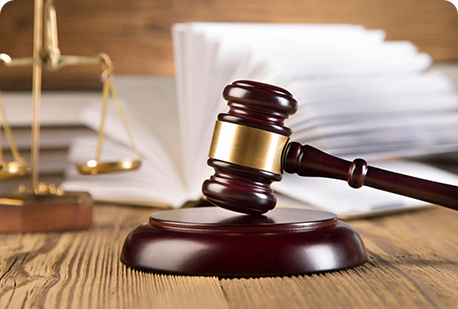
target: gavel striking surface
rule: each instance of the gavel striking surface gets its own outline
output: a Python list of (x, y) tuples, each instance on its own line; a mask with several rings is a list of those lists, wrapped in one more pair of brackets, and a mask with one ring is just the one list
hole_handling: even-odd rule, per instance
[(240, 214), (214, 207), (204, 207), (193, 209), (182, 209), (162, 212), (151, 215), (149, 221), (138, 226), (128, 235), (121, 253), (121, 261), (128, 266), (153, 272), (192, 275), (215, 275), (226, 277), (268, 276), (305, 274), (350, 268), (363, 264), (366, 260), (366, 253), (361, 239), (357, 232), (347, 224), (338, 220), (335, 214), (322, 211), (300, 209), (278, 208), (263, 216), (255, 216)]

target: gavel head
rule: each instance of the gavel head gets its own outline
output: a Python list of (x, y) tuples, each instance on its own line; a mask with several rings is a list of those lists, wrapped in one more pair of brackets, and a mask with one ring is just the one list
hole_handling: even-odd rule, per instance
[(211, 203), (226, 209), (249, 214), (262, 214), (274, 208), (276, 204), (276, 198), (270, 186), (273, 181), (280, 181), (282, 172), (282, 154), (291, 134), (291, 129), (284, 126), (284, 120), (297, 111), (297, 102), (288, 91), (278, 87), (257, 82), (240, 80), (228, 85), (223, 92), (223, 97), (228, 100), (229, 112), (220, 114), (216, 123), (209, 155), (208, 164), (215, 169), (215, 174), (203, 183), (203, 193)]

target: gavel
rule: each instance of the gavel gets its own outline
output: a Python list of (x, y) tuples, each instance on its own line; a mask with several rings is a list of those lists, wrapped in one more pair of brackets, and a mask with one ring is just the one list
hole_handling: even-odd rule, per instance
[(272, 182), (281, 180), (283, 171), (304, 176), (323, 177), (344, 180), (353, 188), (359, 188), (363, 185), (458, 210), (458, 187), (400, 174), (369, 166), (365, 160), (359, 158), (351, 162), (328, 154), (309, 145), (302, 145), (296, 142), (288, 142), (293, 131), (284, 125), (284, 120), (297, 111), (297, 102), (290, 92), (279, 87), (253, 81), (241, 80), (224, 87), (223, 96), (228, 102), (229, 111), (218, 115), (210, 148), (208, 163), (216, 172), (203, 183), (202, 191), (209, 201), (217, 206), (234, 211), (254, 215), (259, 215), (267, 212), (276, 206), (276, 198), (270, 186)]

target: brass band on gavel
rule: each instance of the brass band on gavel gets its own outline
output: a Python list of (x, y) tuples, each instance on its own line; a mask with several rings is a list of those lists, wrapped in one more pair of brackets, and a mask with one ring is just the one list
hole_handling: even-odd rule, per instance
[(215, 125), (209, 156), (211, 158), (248, 167), (267, 171), (278, 174), (282, 174), (281, 161), (282, 153), (290, 137), (279, 134), (237, 124), (221, 121), (217, 121)]

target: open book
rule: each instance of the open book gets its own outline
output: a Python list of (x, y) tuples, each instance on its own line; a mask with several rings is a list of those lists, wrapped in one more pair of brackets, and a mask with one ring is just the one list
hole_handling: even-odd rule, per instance
[[(458, 97), (450, 81), (440, 74), (426, 72), (432, 60), (408, 41), (386, 42), (384, 32), (353, 25), (268, 24), (186, 23), (173, 26), (173, 37), (176, 71), (176, 90), (173, 82), (154, 78), (118, 78), (116, 85), (125, 101), (133, 132), (144, 158), (144, 164), (139, 171), (116, 175), (82, 176), (71, 170), (64, 188), (75, 190), (88, 190), (97, 199), (181, 207), (186, 201), (199, 199), (201, 195), (201, 184), (214, 171), (205, 164), (217, 114), (228, 110), (221, 93), (226, 85), (237, 79), (250, 79), (278, 85), (291, 91), (299, 103), (299, 111), (285, 123), (293, 130), (292, 140), (309, 144), (335, 155), (350, 159), (362, 157), (374, 165), (384, 167), (380, 160), (448, 152), (458, 150)], [(362, 211), (344, 205), (338, 195), (334, 203), (314, 195), (311, 183), (307, 184), (306, 194), (297, 186), (301, 181), (314, 183), (326, 187), (327, 195), (332, 196), (332, 180), (302, 179), (294, 175), (284, 175), (284, 181), (273, 185), (276, 191), (321, 208), (348, 214)], [(107, 136), (112, 139), (105, 144), (103, 156), (106, 161), (129, 156), (127, 140), (113, 108), (106, 126)], [(95, 152), (95, 139), (82, 139), (75, 141), (70, 157), (74, 161), (88, 161)], [(81, 117), (91, 128), (98, 129), (99, 104), (87, 108)], [(399, 197), (386, 203), (390, 208), (421, 204), (413, 200)], [(429, 171), (434, 180), (458, 184), (457, 177), (447, 173), (437, 173)], [(356, 205), (365, 212), (379, 211), (383, 207), (357, 200)], [(421, 172), (423, 165), (417, 164), (407, 169)]]

